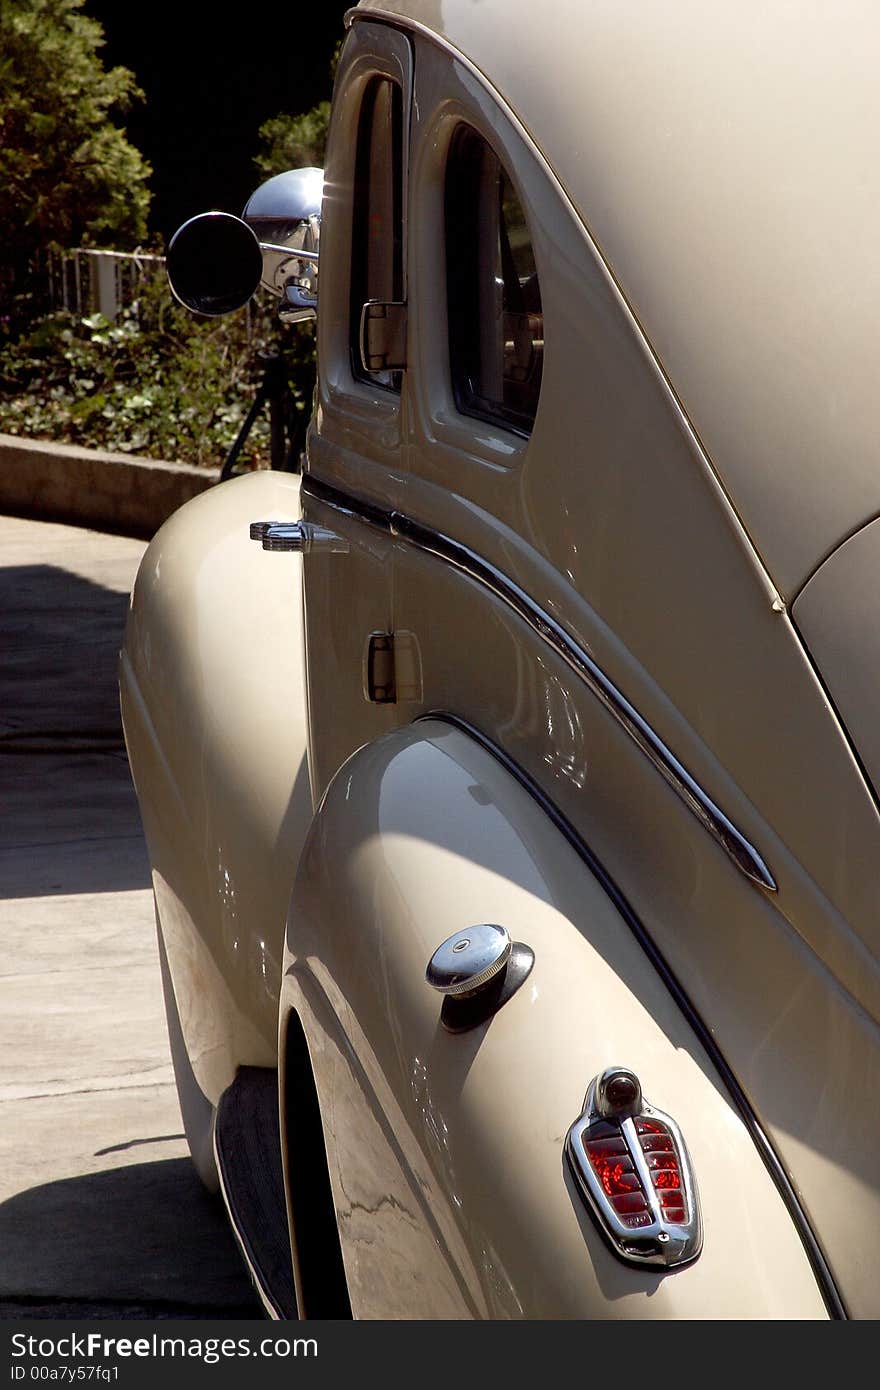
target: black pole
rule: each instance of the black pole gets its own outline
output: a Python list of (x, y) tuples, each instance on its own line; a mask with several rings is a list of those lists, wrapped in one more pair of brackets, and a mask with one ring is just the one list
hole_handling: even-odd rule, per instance
[(266, 378), (269, 373), (266, 373), (236, 438), (228, 453), (221, 469), (219, 481), (225, 480), (232, 476), (233, 469), (251, 428), (261, 409), (268, 395)]
[(270, 460), (272, 470), (284, 470), (286, 466), (285, 398), (288, 390), (286, 368), (283, 358), (280, 354), (268, 362), (265, 377), (269, 402), (270, 444)]
[(221, 468), (220, 482), (231, 477), (238, 458), (254, 423), (265, 403), (269, 402), (270, 462), (272, 470), (298, 472), (308, 421), (308, 412), (298, 412), (287, 378), (287, 369), (283, 353), (260, 353), (261, 360), (265, 362), (263, 377), (253, 402)]

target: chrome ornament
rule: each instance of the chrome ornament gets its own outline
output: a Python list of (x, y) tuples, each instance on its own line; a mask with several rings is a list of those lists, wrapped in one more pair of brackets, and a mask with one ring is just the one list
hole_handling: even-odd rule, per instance
[(616, 1254), (627, 1263), (671, 1268), (696, 1259), (702, 1247), (702, 1228), (697, 1188), (686, 1146), (676, 1121), (644, 1100), (637, 1075), (626, 1067), (609, 1067), (594, 1079), (587, 1093), (583, 1113), (570, 1128), (564, 1145), (570, 1168), (596, 1222)]

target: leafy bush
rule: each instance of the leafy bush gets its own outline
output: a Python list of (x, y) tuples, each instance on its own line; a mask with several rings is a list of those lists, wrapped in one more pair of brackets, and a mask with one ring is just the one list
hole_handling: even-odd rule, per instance
[[(265, 364), (260, 355), (283, 354), (293, 415), (303, 425), (311, 409), (313, 334), (310, 326), (284, 330), (278, 325), (275, 300), (255, 301), (246, 309), (223, 319), (197, 320), (172, 299), (163, 274), (144, 279), (139, 296), (112, 323), (98, 313), (82, 319), (64, 311), (39, 317), (22, 335), (8, 340), (0, 353), (0, 431), (208, 466), (221, 465), (254, 398)], [(243, 467), (269, 467), (268, 414), (263, 410), (254, 425), (239, 461)]]

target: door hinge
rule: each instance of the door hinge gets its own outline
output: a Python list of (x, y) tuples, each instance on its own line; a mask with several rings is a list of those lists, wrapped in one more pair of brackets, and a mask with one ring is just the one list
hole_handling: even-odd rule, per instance
[(405, 302), (391, 302), (369, 301), (362, 307), (360, 329), (360, 347), (362, 366), (367, 372), (376, 372), (406, 369), (406, 345), (407, 307)]
[(372, 703), (420, 702), (422, 698), (422, 675), (420, 649), (415, 634), (407, 631), (389, 632), (372, 632), (368, 637), (364, 659), (363, 687), (365, 699)]

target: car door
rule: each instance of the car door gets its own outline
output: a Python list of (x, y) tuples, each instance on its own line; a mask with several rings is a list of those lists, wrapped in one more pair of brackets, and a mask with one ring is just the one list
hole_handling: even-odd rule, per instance
[(322, 279), (318, 337), (319, 372), (317, 401), (309, 438), (303, 514), (340, 538), (311, 550), (304, 566), (305, 631), (310, 711), (310, 766), (316, 802), (330, 778), (352, 750), (395, 724), (395, 709), (385, 693), (387, 660), (383, 639), (392, 629), (393, 587), (390, 540), (349, 511), (327, 508), (325, 497), (355, 494), (369, 507), (394, 505), (404, 464), (407, 385), (402, 370), (367, 371), (360, 357), (361, 317), (366, 302), (399, 303), (406, 299), (405, 215), (412, 71), (411, 47), (406, 35), (384, 25), (357, 23), (348, 34), (338, 67), (326, 162), (321, 255), (328, 272)]

